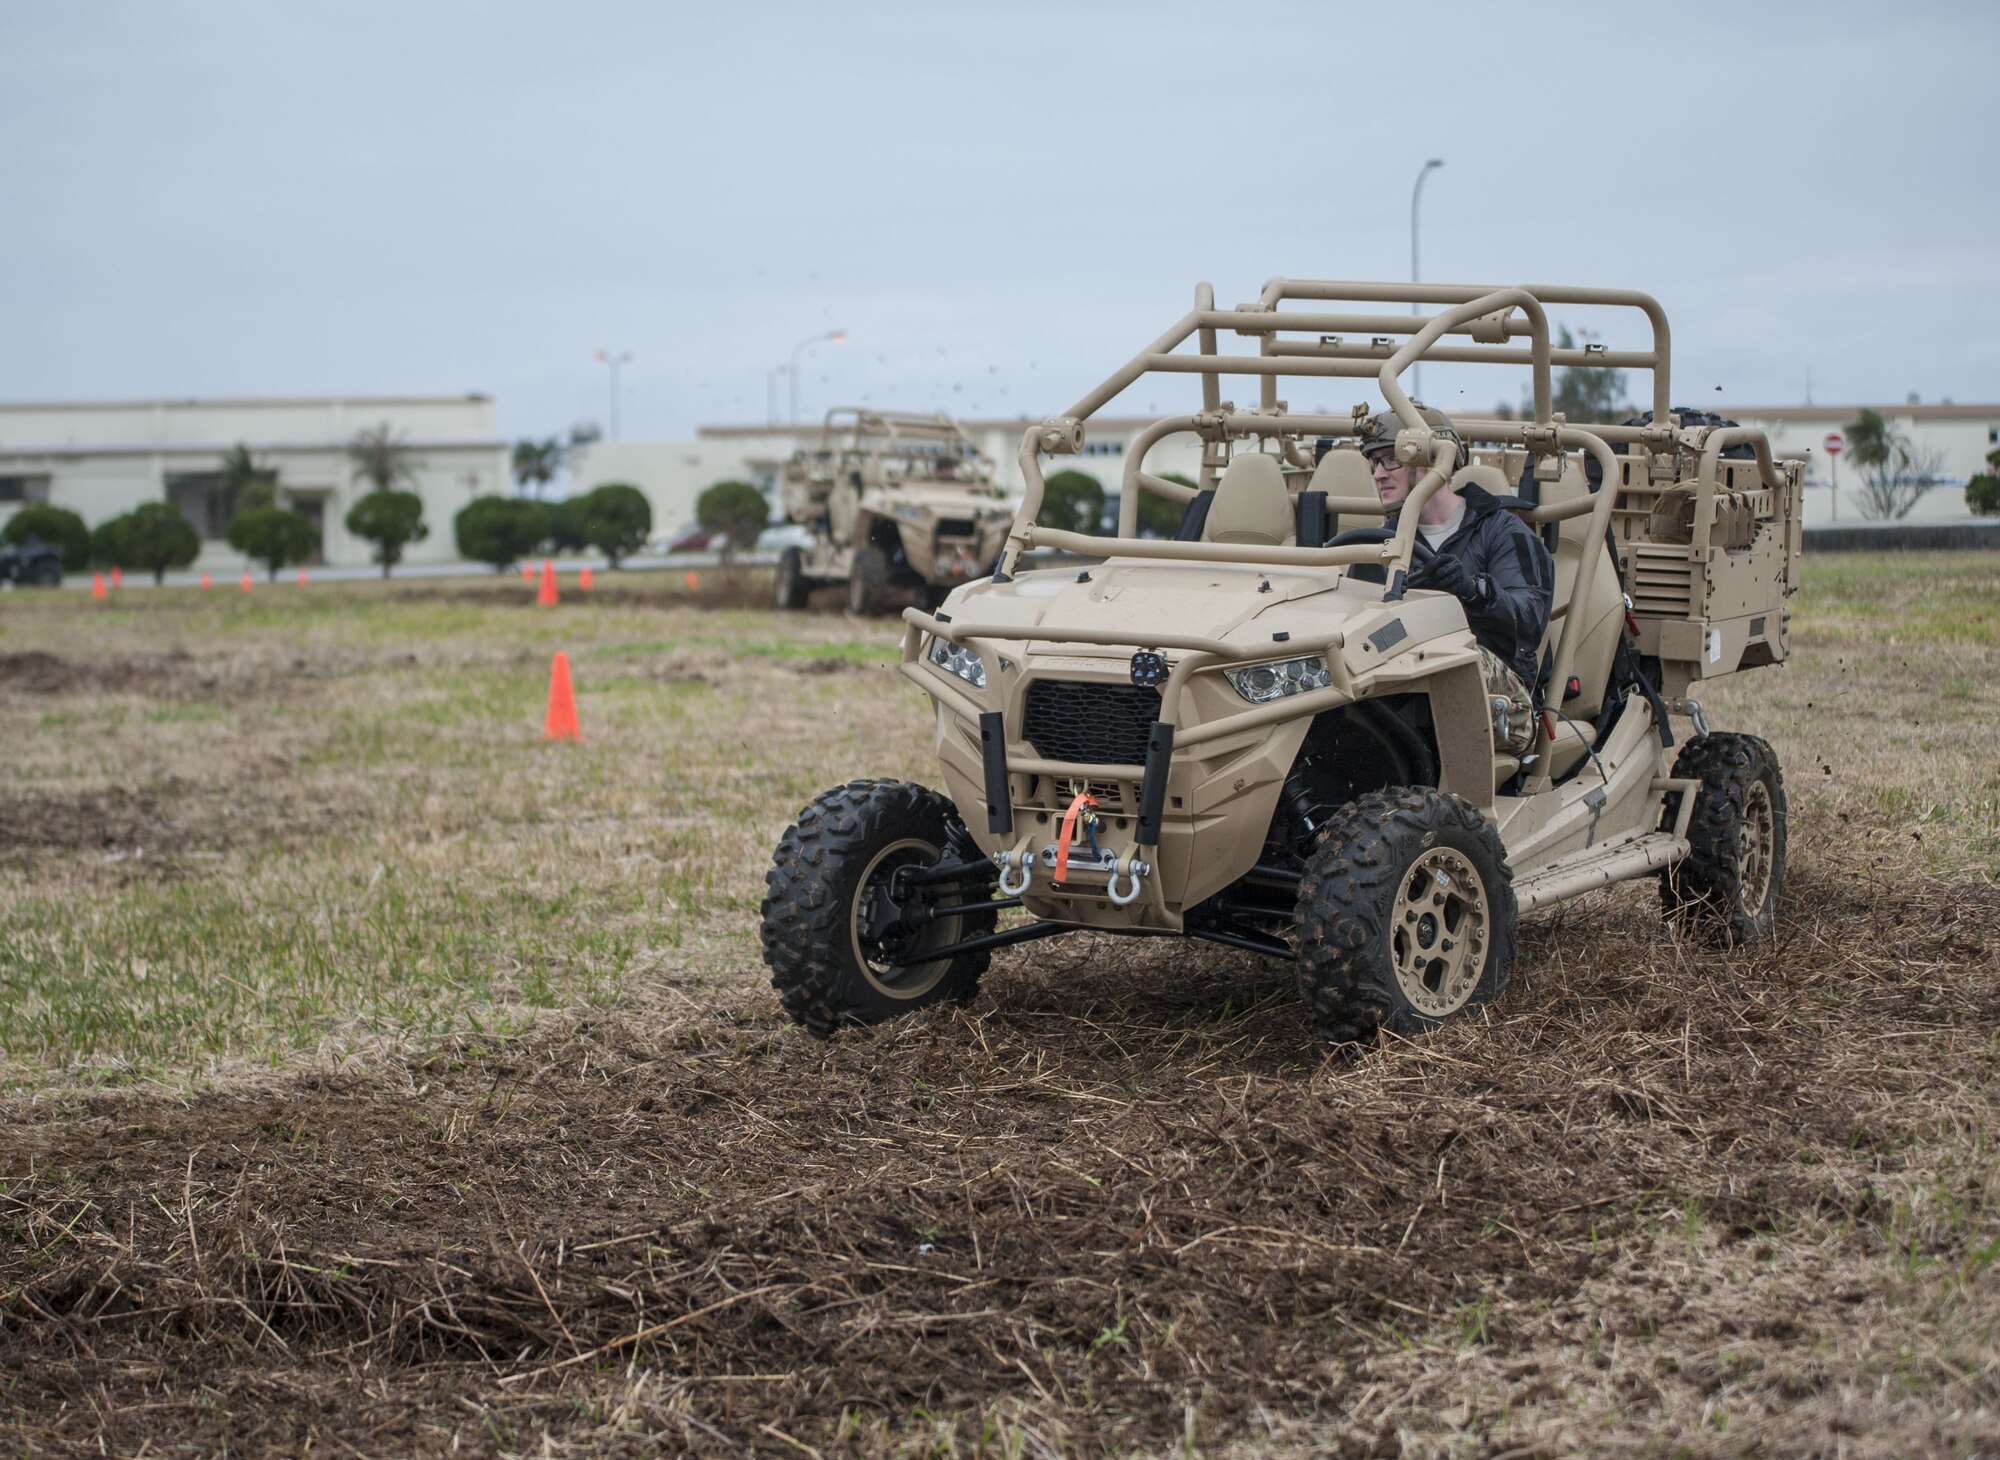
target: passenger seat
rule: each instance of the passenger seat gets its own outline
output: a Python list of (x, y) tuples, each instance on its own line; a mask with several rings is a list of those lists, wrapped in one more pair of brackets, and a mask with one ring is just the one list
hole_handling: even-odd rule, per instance
[(1238, 456), (1231, 462), (1218, 483), (1203, 522), (1199, 540), (1219, 544), (1289, 546), (1297, 544), (1293, 499), (1286, 487), (1278, 458), (1261, 453)]

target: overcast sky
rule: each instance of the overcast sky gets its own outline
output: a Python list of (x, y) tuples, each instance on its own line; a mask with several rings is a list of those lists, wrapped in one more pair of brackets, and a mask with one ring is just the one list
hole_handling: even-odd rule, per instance
[[(699, 423), (764, 419), (771, 371), (804, 335), (841, 327), (850, 339), (810, 351), (799, 381), (805, 414), (856, 401), (984, 416), (1057, 413), (1183, 313), (1202, 278), (1230, 305), (1272, 277), (1407, 278), (1411, 181), (1428, 156), (1446, 160), (1425, 186), (1421, 236), (1426, 279), (1636, 286), (1660, 297), (1673, 321), (1681, 401), (1761, 403), (1867, 401), (2000, 399), (2000, 6), (1922, 2), (1766, 6), (1346, 4), (529, 4), (356, 0), (0, 0), (0, 400), (484, 391), (508, 436), (550, 435), (608, 414), (601, 348), (632, 352), (620, 404), (626, 439), (686, 435)], [(1432, 369), (1432, 401), (1484, 410), (1520, 387), (1501, 371)], [(1183, 378), (1138, 386), (1122, 406), (1178, 410), (1196, 388)], [(1339, 382), (1287, 388), (1295, 407), (1350, 404), (1368, 391)]]

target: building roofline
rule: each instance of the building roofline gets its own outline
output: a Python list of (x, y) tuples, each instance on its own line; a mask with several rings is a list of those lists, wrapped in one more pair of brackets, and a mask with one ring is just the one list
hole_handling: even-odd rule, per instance
[(295, 397), (219, 397), (157, 398), (93, 401), (0, 402), (0, 412), (129, 410), (168, 407), (172, 408), (317, 407), (336, 405), (362, 406), (491, 404), (491, 397), (480, 392), (456, 394), (397, 395), (346, 395)]
[[(288, 452), (345, 453), (350, 443), (349, 438), (319, 438), (304, 440), (181, 442), (0, 444), (0, 460), (31, 458), (71, 459), (94, 456), (223, 455), (242, 444), (253, 454), (261, 452)], [(413, 438), (397, 443), (414, 453), (429, 450), (507, 450), (510, 443), (500, 438)]]

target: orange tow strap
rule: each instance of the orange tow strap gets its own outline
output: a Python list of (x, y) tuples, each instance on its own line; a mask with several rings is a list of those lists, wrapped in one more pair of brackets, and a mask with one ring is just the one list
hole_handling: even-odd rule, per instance
[(1064, 816), (1061, 826), (1053, 878), (1054, 884), (1059, 885), (1065, 880), (1071, 843), (1080, 813), (1086, 807), (1094, 809), (1098, 803), (1088, 792), (1081, 792), (1076, 795)]

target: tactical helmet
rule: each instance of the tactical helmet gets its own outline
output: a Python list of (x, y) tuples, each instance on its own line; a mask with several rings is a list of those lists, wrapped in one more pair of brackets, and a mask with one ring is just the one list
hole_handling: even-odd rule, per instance
[[(1393, 449), (1399, 432), (1404, 429), (1404, 424), (1395, 411), (1386, 409), (1361, 422), (1359, 447), (1364, 454), (1371, 457), (1379, 452)], [(1469, 449), (1452, 422), (1445, 414), (1414, 399), (1410, 402), (1423, 421), (1437, 434), (1448, 437), (1456, 447), (1455, 469), (1463, 468), (1469, 462)]]

